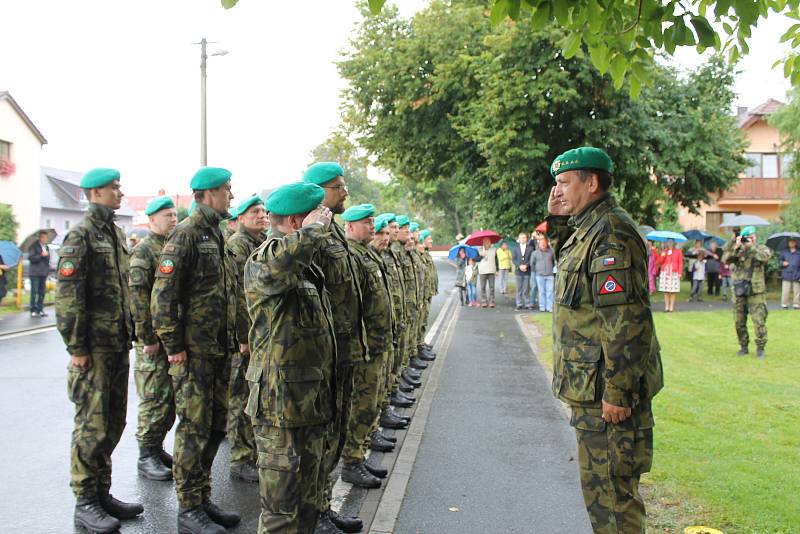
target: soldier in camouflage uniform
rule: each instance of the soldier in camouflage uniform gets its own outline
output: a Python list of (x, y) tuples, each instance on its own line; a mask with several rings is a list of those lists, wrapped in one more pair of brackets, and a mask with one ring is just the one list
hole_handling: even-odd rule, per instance
[(342, 480), (361, 487), (372, 488), (381, 487), (380, 479), (389, 475), (386, 470), (368, 465), (365, 455), (370, 433), (377, 429), (381, 398), (385, 388), (386, 363), (392, 356), (392, 327), (393, 319), (391, 298), (382, 257), (368, 243), (375, 237), (374, 208), (371, 204), (361, 204), (350, 208), (343, 213), (342, 218), (346, 223), (346, 235), (351, 249), (360, 262), (362, 285), (362, 298), (365, 326), (367, 334), (368, 361), (358, 362), (354, 365), (354, 379), (346, 441), (342, 454), (343, 464), (341, 475)]
[(409, 238), (406, 244), (406, 251), (411, 260), (414, 273), (416, 277), (416, 308), (414, 313), (410, 322), (410, 329), (408, 344), (408, 364), (410, 368), (421, 371), (428, 367), (427, 363), (418, 358), (418, 336), (422, 323), (424, 309), (426, 281), (426, 270), (422, 259), (417, 247), (419, 234), (419, 224), (413, 221), (409, 227)]
[[(251, 482), (259, 482), (256, 464), (256, 449), (251, 420), (243, 413), (249, 392), (245, 375), (250, 357), (249, 353), (236, 352), (231, 359), (231, 375), (228, 392), (228, 422), (227, 433), (230, 446), (230, 469), (232, 476)], [(239, 230), (227, 239), (226, 246), (232, 253), (236, 264), (240, 293), (238, 306), (242, 309), (246, 309), (243, 287), (244, 266), (248, 258), (264, 240), (266, 236), (264, 232), (268, 226), (267, 215), (263, 202), (259, 196), (255, 195), (246, 199), (236, 207)], [(250, 326), (250, 317), (244, 313), (242, 320), (237, 322), (237, 336), (239, 340), (247, 340)]]
[(227, 412), (227, 397), (231, 355), (237, 351), (248, 352), (248, 346), (237, 346), (236, 334), (238, 283), (233, 255), (225, 249), (219, 224), (227, 214), (232, 194), (230, 190), (230, 172), (221, 168), (203, 167), (193, 177), (190, 185), (197, 203), (192, 215), (183, 220), (169, 236), (162, 250), (151, 299), (151, 308), (154, 327), (168, 355), (179, 421), (176, 429), (173, 470), (179, 507), (178, 531), (188, 534), (217, 534), (241, 521), (238, 513), (223, 510), (211, 502), (211, 467), (219, 446), (225, 436)]
[(722, 262), (730, 265), (733, 287), (733, 304), (735, 327), (740, 347), (739, 356), (746, 356), (749, 351), (749, 336), (747, 328), (747, 318), (749, 313), (755, 327), (757, 358), (761, 359), (765, 358), (765, 348), (767, 341), (767, 317), (765, 272), (767, 263), (771, 255), (771, 250), (763, 245), (758, 245), (755, 227), (749, 226), (742, 229), (733, 241), (728, 242), (723, 249)]
[(402, 337), (400, 347), (401, 357), (400, 366), (401, 377), (410, 385), (416, 388), (421, 386), (420, 372), (408, 366), (412, 351), (411, 345), (415, 337), (414, 327), (419, 310), (418, 299), (418, 281), (410, 251), (413, 246), (409, 228), (410, 222), (407, 216), (402, 215), (397, 217), (398, 232), (397, 243), (392, 245), (392, 251), (397, 253), (405, 291), (404, 298), (406, 305), (404, 323), (406, 327)]
[(429, 252), (432, 242), (431, 234), (430, 230), (422, 230), (419, 234), (417, 249), (424, 268), (425, 276), (423, 307), (417, 338), (417, 358), (423, 361), (431, 361), (435, 359), (435, 354), (428, 345), (424, 341), (428, 323), (432, 298), (438, 293), (438, 275), (432, 258)]
[(568, 151), (556, 158), (550, 169), (557, 183), (550, 193), (547, 237), (551, 242), (558, 264), (553, 323), (554, 353), (553, 393), (572, 407), (571, 422), (576, 431), (581, 483), (585, 503), (595, 534), (645, 533), (645, 507), (638, 490), (640, 475), (649, 471), (653, 457), (653, 416), (650, 399), (664, 386), (659, 348), (650, 307), (647, 279), (647, 253), (636, 224), (607, 192), (612, 183), (613, 162), (602, 150), (587, 147)]
[(152, 480), (172, 480), (172, 458), (163, 450), (163, 440), (175, 421), (175, 407), (173, 390), (166, 353), (152, 326), (150, 303), (151, 293), (160, 256), (167, 234), (173, 230), (177, 223), (177, 211), (170, 197), (157, 197), (148, 204), (144, 212), (149, 218), (150, 233), (133, 250), (130, 265), (129, 285), (132, 311), (137, 340), (134, 373), (136, 388), (139, 399), (137, 437), (140, 451), (137, 468), (141, 475)]
[(129, 519), (143, 512), (141, 504), (127, 504), (110, 496), (112, 466), (111, 457), (126, 424), (129, 360), (129, 352), (134, 331), (129, 309), (128, 277), (129, 265), (124, 232), (114, 224), (114, 211), (120, 207), (122, 196), (118, 170), (100, 168), (91, 170), (83, 176), (80, 183), (90, 203), (87, 213), (80, 223), (68, 233), (59, 252), (58, 279), (56, 294), (56, 323), (70, 355), (67, 386), (69, 400), (75, 405), (75, 425), (71, 443), (71, 486), (77, 501), (74, 518), (75, 524), (95, 532), (114, 532), (120, 528), (119, 519)]
[[(353, 380), (353, 367), (355, 363), (364, 361), (366, 357), (366, 344), (362, 308), (361, 283), (357, 261), (346, 240), (344, 229), (333, 220), (330, 233), (326, 238), (327, 242), (316, 261), (324, 273), (325, 286), (329, 293), (332, 307), (336, 312), (334, 316), (334, 327), (336, 334), (337, 360), (337, 418), (331, 426), (328, 454), (326, 461), (328, 472), (332, 474), (339, 460), (345, 442)], [(326, 193), (322, 204), (334, 214), (341, 214), (344, 210), (344, 203), (348, 196), (342, 166), (332, 162), (319, 162), (310, 166), (303, 175), (303, 182), (321, 186)], [(324, 515), (343, 530), (360, 529), (363, 523), (356, 517), (349, 518), (341, 516), (331, 510), (329, 499), (334, 482), (332, 475), (328, 483), (327, 497), (320, 505)]]
[(247, 263), (245, 269), (245, 293), (252, 324), (250, 335), (252, 353), (247, 375), (250, 391), (245, 413), (252, 418), (258, 454), (261, 509), (258, 534), (275, 533), (310, 534), (318, 524), (318, 533), (338, 533), (326, 515), (320, 516), (320, 503), (324, 500), (329, 472), (325, 462), (331, 425), (338, 409), (336, 377), (336, 344), (331, 308), (322, 270), (314, 261), (328, 242), (331, 211), (320, 204), (325, 192), (315, 184), (297, 183), (279, 187), (267, 198), (266, 205), (270, 213), (271, 234)]

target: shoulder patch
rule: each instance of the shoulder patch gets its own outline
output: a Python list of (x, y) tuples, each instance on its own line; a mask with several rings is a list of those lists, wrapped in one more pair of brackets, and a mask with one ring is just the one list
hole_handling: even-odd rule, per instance
[(616, 293), (621, 293), (625, 291), (623, 287), (612, 275), (608, 275), (600, 288), (599, 293), (601, 295), (611, 294)]
[(159, 266), (159, 271), (163, 274), (167, 275), (172, 273), (174, 269), (174, 261), (168, 258), (161, 259)]
[(74, 275), (76, 270), (75, 263), (70, 260), (63, 260), (59, 268), (59, 275), (64, 278), (68, 278)]

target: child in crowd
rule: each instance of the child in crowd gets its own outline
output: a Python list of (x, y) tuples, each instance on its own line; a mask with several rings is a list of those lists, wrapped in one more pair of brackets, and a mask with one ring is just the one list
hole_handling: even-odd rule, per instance
[(706, 275), (705, 267), (706, 267), (705, 250), (701, 250), (697, 252), (697, 257), (693, 262), (691, 267), (692, 281), (691, 291), (689, 301), (691, 301), (703, 302), (702, 296), (704, 283)]
[[(720, 271), (721, 289), (724, 303), (729, 301), (728, 290), (732, 287), (731, 280), (731, 275), (730, 270), (727, 264), (721, 263), (720, 267)], [(732, 300), (732, 294), (731, 297)]]
[(478, 271), (476, 261), (474, 258), (470, 258), (465, 269), (465, 276), (467, 288), (467, 299), (469, 302), (469, 306), (479, 307), (479, 303), (477, 299), (477, 291)]

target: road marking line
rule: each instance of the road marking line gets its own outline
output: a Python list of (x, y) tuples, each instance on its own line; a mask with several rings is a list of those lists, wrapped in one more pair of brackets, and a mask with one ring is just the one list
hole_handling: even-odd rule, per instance
[(37, 334), (51, 331), (56, 330), (56, 326), (47, 326), (14, 333), (0, 335), (0, 341)]
[(412, 422), (408, 430), (370, 527), (369, 534), (391, 534), (394, 530), (426, 425), (436, 391), (438, 387), (440, 375), (444, 365), (460, 311), (460, 306), (456, 305), (456, 292), (451, 289), (451, 294), (440, 312), (442, 318), (447, 310), (453, 309), (446, 326), (436, 345), (438, 355), (421, 397), (419, 398)]

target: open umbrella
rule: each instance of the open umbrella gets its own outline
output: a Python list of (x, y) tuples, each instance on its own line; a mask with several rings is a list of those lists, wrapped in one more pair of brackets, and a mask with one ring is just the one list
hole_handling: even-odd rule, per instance
[(683, 234), (675, 232), (662, 230), (655, 230), (657, 231), (650, 232), (645, 236), (647, 240), (659, 242), (665, 242), (670, 239), (677, 243), (686, 241), (687, 239)]
[(692, 229), (694, 230), (689, 230), (681, 233), (689, 240), (700, 240), (705, 241), (713, 237), (710, 233), (697, 229)]
[(501, 240), (501, 236), (497, 233), (493, 231), (489, 230), (483, 230), (481, 231), (474, 232), (468, 236), (465, 242), (468, 245), (479, 246), (483, 244), (483, 239), (488, 238), (492, 243), (496, 243)]
[(464, 248), (467, 258), (478, 258), (479, 254), (477, 249), (473, 247), (468, 245), (459, 244), (454, 246), (449, 250), (448, 255), (448, 260), (455, 260), (458, 255), (458, 251)]
[(19, 262), (23, 252), (11, 241), (0, 241), (0, 257), (2, 257), (2, 261), (0, 263), (10, 266), (17, 265)]
[(742, 214), (731, 218), (721, 224), (720, 227), (725, 227), (730, 228), (734, 227), (755, 226), (766, 226), (771, 223), (760, 217), (753, 215)]
[(781, 251), (788, 248), (788, 242), (790, 238), (800, 242), (800, 232), (781, 232), (770, 235), (767, 239), (766, 246), (776, 251)]
[(57, 232), (51, 228), (46, 229), (40, 229), (26, 237), (20, 245), (20, 250), (27, 251), (39, 238), (38, 236), (41, 231), (47, 232), (48, 239), (48, 243), (53, 242), (57, 235)]
[(656, 229), (651, 226), (647, 225), (639, 225), (638, 228), (639, 232), (643, 237), (647, 235), (649, 233), (655, 231), (655, 230)]

